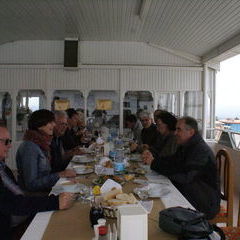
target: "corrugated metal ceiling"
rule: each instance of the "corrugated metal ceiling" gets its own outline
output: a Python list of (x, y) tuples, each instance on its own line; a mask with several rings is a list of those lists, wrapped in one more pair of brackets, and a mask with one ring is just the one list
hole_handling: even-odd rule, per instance
[(23, 40), (61, 40), (67, 37), (77, 37), (81, 40), (92, 41), (136, 41), (153, 43), (163, 47), (180, 51), (197, 56), (203, 56), (214, 49), (240, 33), (240, 0), (132, 0), (0, 0), (0, 44), (12, 41)]

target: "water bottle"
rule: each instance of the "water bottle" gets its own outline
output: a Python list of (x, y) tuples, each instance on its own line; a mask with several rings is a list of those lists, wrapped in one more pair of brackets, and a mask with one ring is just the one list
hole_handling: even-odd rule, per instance
[(116, 155), (114, 163), (114, 169), (116, 173), (120, 173), (120, 172), (124, 171), (125, 166), (124, 165), (124, 149), (122, 148), (120, 149), (116, 149)]
[(114, 141), (114, 145), (115, 149), (122, 149), (124, 147), (124, 143), (122, 139), (118, 138)]

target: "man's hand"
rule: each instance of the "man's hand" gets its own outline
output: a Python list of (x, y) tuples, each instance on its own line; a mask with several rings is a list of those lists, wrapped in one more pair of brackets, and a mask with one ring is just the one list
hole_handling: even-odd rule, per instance
[(68, 178), (76, 177), (76, 172), (74, 170), (70, 169), (67, 169), (63, 171), (58, 173), (60, 177), (65, 178), (63, 177)]
[(149, 149), (149, 145), (147, 144), (142, 144), (141, 146), (143, 151), (148, 150)]
[(130, 151), (133, 152), (137, 149), (138, 145), (139, 144), (133, 143), (131, 143), (130, 146)]
[(149, 150), (145, 150), (142, 154), (142, 158), (144, 163), (148, 165), (152, 165), (151, 164), (154, 159), (153, 155), (152, 154)]
[(75, 195), (74, 193), (70, 193), (64, 192), (65, 193), (60, 193), (59, 198), (59, 209), (62, 210), (67, 209), (71, 207), (75, 199)]

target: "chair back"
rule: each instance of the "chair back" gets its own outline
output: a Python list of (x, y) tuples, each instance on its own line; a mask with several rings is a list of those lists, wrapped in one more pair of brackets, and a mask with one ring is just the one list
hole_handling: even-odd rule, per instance
[(226, 219), (223, 221), (219, 221), (222, 222), (226, 222), (228, 226), (232, 226), (233, 224), (233, 194), (234, 190), (233, 163), (231, 158), (229, 154), (226, 149), (222, 149), (217, 152), (216, 158), (218, 170), (220, 178), (221, 194), (221, 199), (225, 201), (226, 201)]

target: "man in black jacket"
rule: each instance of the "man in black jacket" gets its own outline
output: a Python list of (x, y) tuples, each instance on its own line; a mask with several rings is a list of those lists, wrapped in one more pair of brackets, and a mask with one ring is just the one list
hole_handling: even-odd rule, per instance
[(131, 152), (137, 151), (140, 152), (151, 147), (156, 143), (158, 135), (158, 133), (156, 125), (153, 123), (152, 114), (146, 111), (143, 111), (139, 113), (139, 118), (143, 128), (141, 131), (141, 144), (134, 143), (130, 145), (130, 148)]
[(12, 227), (16, 226), (21, 223), (24, 218), (19, 216), (24, 216), (26, 218), (35, 214), (38, 212), (45, 211), (64, 209), (68, 208), (71, 206), (74, 199), (74, 194), (70, 193), (63, 193), (58, 196), (35, 197), (25, 196), (23, 192), (17, 184), (12, 172), (5, 164), (5, 159), (11, 146), (11, 142), (9, 133), (5, 126), (0, 122), (0, 239), (5, 240), (10, 240), (12, 233)]
[(79, 121), (79, 115), (75, 109), (71, 108), (70, 108), (66, 110), (66, 111), (68, 118), (68, 126), (64, 134), (61, 138), (62, 138), (63, 147), (65, 151), (69, 151), (72, 150), (80, 145), (81, 143), (79, 136), (77, 136), (75, 131), (74, 129), (76, 128)]
[(220, 204), (220, 194), (219, 177), (217, 172), (217, 168), (213, 152), (199, 134), (198, 129), (197, 121), (190, 117), (183, 117), (178, 120), (176, 130), (176, 134), (177, 142), (180, 146), (177, 151), (176, 154), (171, 157), (162, 158), (155, 162), (155, 164), (150, 167), (161, 174), (168, 176), (169, 178), (178, 189), (193, 206), (198, 210), (204, 213), (208, 219), (213, 219), (215, 215), (219, 212)]

